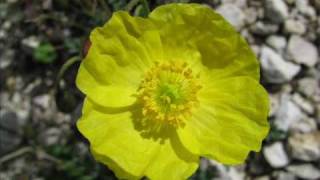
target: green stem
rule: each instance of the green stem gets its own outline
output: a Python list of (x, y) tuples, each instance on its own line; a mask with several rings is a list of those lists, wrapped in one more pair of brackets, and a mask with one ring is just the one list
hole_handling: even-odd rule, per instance
[(138, 4), (140, 0), (131, 0), (125, 7), (124, 9), (129, 12), (132, 11), (133, 8)]
[(148, 16), (150, 12), (150, 10), (149, 5), (147, 0), (141, 0), (141, 2), (144, 8), (147, 12), (147, 15), (145, 16)]
[(57, 87), (59, 83), (66, 71), (68, 69), (75, 63), (81, 61), (81, 60), (80, 56), (76, 56), (69, 58), (62, 66), (57, 76), (56, 84), (56, 88)]

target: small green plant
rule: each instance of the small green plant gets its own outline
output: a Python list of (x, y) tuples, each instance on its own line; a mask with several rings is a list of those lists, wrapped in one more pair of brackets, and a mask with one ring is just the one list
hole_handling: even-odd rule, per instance
[(33, 55), (35, 60), (40, 63), (47, 64), (53, 63), (56, 59), (57, 58), (57, 54), (55, 49), (53, 45), (51, 43), (45, 42), (47, 43), (41, 43), (34, 51)]

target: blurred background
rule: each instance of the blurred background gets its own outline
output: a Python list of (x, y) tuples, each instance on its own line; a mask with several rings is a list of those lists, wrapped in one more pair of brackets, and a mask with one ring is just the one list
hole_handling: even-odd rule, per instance
[[(76, 73), (82, 57), (85, 42), (91, 30), (107, 21), (113, 11), (122, 9), (130, 11), (133, 15), (145, 16), (147, 12), (146, 5), (137, 0), (0, 0), (0, 180), (97, 180), (109, 180), (116, 179), (111, 171), (104, 166), (94, 161), (88, 150), (88, 144), (75, 127), (75, 123), (80, 114), (83, 96), (76, 88), (74, 82)], [(320, 59), (320, 0), (206, 0), (202, 1), (184, 0), (149, 0), (148, 5), (151, 10), (164, 3), (177, 2), (194, 2), (206, 4), (219, 12), (245, 37), (257, 55), (261, 65), (262, 83), (269, 92), (271, 101), (271, 110), (269, 118), (272, 127), (260, 153), (251, 153), (243, 165), (232, 167), (224, 166), (216, 162), (203, 159), (197, 172), (191, 179), (196, 180), (223, 179), (238, 180), (245, 179), (266, 180), (273, 179), (284, 180), (307, 179), (320, 179)]]

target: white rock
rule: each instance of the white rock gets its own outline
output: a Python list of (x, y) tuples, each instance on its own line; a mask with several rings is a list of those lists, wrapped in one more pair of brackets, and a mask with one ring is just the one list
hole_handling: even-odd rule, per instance
[(272, 35), (268, 37), (266, 41), (266, 42), (269, 46), (273, 48), (279, 52), (282, 52), (285, 48), (287, 44), (285, 37), (282, 36)]
[(308, 100), (304, 98), (298, 93), (294, 93), (292, 96), (292, 99), (302, 110), (310, 115), (314, 113), (314, 107)]
[(318, 59), (318, 55), (317, 48), (310, 42), (298, 36), (294, 35), (293, 34), (290, 38), (288, 46), (288, 54), (292, 57), (294, 61), (300, 64), (303, 64), (309, 67), (312, 67), (317, 63)]
[(309, 4), (309, 0), (295, 0), (296, 7), (300, 13), (301, 13), (311, 18), (311, 19), (315, 19), (316, 18), (316, 14), (315, 9), (311, 6)]
[(43, 94), (45, 95), (40, 95), (33, 98), (33, 102), (34, 104), (39, 106), (45, 109), (49, 108), (50, 106), (51, 100), (52, 100), (50, 95), (48, 94)]
[(280, 102), (280, 106), (278, 110), (275, 115), (275, 122), (274, 120), (275, 125), (277, 128), (286, 132), (292, 124), (296, 123), (304, 118), (305, 116), (298, 106), (290, 99), (290, 95), (286, 94), (283, 94), (281, 97)]
[(262, 71), (265, 77), (269, 82), (274, 83), (282, 83), (287, 82), (293, 79), (295, 75), (297, 75), (299, 72), (301, 68), (300, 66), (284, 60), (280, 55), (270, 48), (265, 46), (261, 49), (260, 59), (261, 63), (261, 64), (263, 71)]
[(6, 93), (1, 93), (0, 96), (0, 104), (7, 109), (16, 113), (18, 117), (18, 123), (20, 126), (24, 126), (27, 122), (30, 116), (31, 112), (30, 97), (28, 96), (23, 96), (22, 94), (16, 93), (15, 92), (12, 96), (8, 96), (10, 95)]
[(307, 161), (317, 161), (320, 157), (320, 131), (316, 131), (311, 133), (305, 134), (296, 133), (289, 137), (288, 141), (288, 145), (290, 149), (292, 157), (296, 159)]
[(42, 133), (40, 134), (38, 138), (41, 143), (42, 144), (46, 146), (50, 146), (56, 144), (60, 141), (62, 136), (63, 136), (61, 129), (53, 127), (52, 127), (48, 129), (47, 129)]
[(28, 37), (22, 40), (22, 44), (30, 48), (34, 48), (33, 49), (38, 47), (40, 44), (40, 39), (39, 41), (38, 37), (34, 36), (29, 36), (31, 37)]
[(245, 166), (241, 165), (236, 166), (228, 167), (225, 166), (220, 163), (213, 160), (209, 160), (209, 164), (213, 166), (217, 169), (218, 173), (218, 177), (217, 177), (214, 179), (221, 180), (244, 180), (245, 174)]
[(245, 16), (241, 9), (233, 4), (223, 4), (217, 8), (217, 12), (221, 14), (224, 18), (238, 30), (239, 30), (243, 27), (245, 18)]
[(256, 21), (258, 17), (258, 13), (256, 8), (250, 7), (245, 9), (244, 10), (245, 18), (245, 22), (248, 24), (252, 24), (256, 22), (254, 21)]
[(279, 27), (277, 24), (273, 24), (260, 21), (257, 21), (257, 22), (251, 25), (250, 27), (250, 31), (255, 34), (262, 35), (267, 35), (272, 34), (278, 31)]
[(268, 146), (264, 147), (263, 152), (264, 156), (269, 164), (274, 168), (280, 168), (285, 166), (289, 163), (289, 159), (285, 151), (282, 143), (281, 142), (277, 142), (273, 144)]
[(283, 171), (277, 171), (272, 174), (276, 177), (276, 180), (296, 180), (296, 178), (293, 174)]
[(288, 16), (288, 8), (284, 1), (282, 0), (266, 0), (265, 3), (265, 9), (266, 17), (270, 18), (269, 19), (275, 23), (282, 23)]
[(290, 127), (290, 132), (294, 132), (295, 133), (299, 132), (300, 133), (308, 133), (316, 130), (317, 128), (317, 124), (315, 120), (314, 119), (307, 116), (305, 116), (305, 117), (298, 121), (291, 124)]
[(15, 52), (11, 49), (9, 49), (5, 50), (5, 51), (1, 53), (0, 58), (0, 69), (4, 69), (10, 66), (14, 61), (14, 56)]
[(312, 101), (320, 102), (320, 90), (319, 85), (320, 87), (320, 82), (313, 78), (307, 77), (306, 78), (300, 79), (298, 82), (298, 91), (305, 95), (306, 96), (310, 99), (314, 100)]
[(320, 178), (320, 170), (314, 167), (313, 165), (309, 164), (303, 164), (299, 165), (291, 165), (286, 168), (287, 170), (293, 174), (294, 174), (300, 178), (313, 180), (318, 179)]
[(222, 0), (222, 4), (233, 4), (241, 8), (244, 8), (247, 4), (247, 0)]
[(306, 32), (306, 28), (304, 24), (300, 21), (291, 19), (287, 19), (289, 20), (286, 20), (284, 26), (284, 30), (286, 33), (293, 34), (298, 34), (300, 35), (305, 33)]

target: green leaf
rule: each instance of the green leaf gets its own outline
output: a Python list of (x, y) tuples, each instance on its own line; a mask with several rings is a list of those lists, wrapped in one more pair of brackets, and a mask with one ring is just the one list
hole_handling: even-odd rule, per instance
[(54, 62), (55, 59), (56, 61), (57, 55), (56, 51), (53, 45), (49, 43), (43, 43), (35, 49), (33, 53), (34, 58), (37, 62), (45, 64), (49, 64)]

